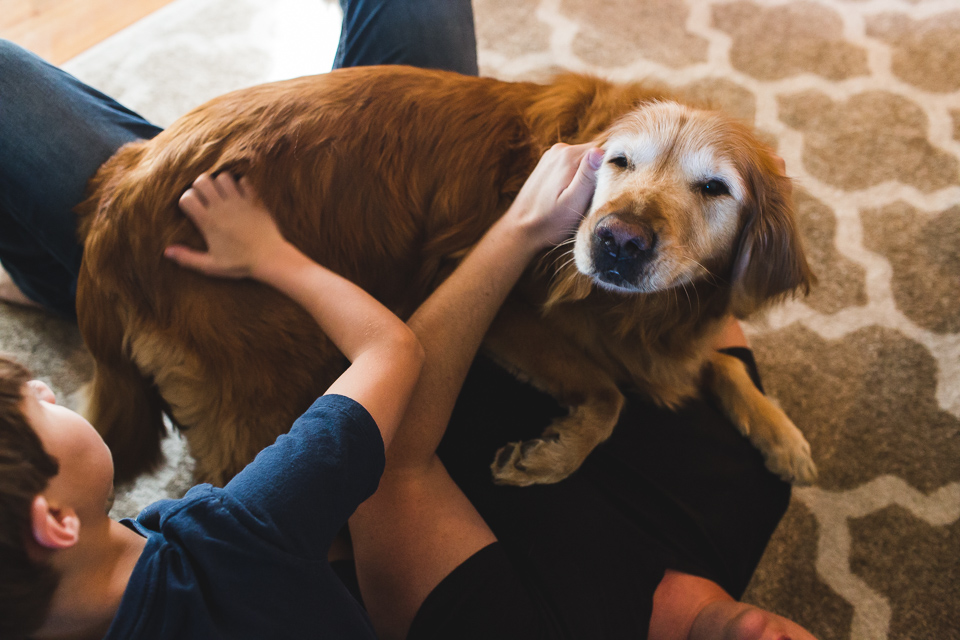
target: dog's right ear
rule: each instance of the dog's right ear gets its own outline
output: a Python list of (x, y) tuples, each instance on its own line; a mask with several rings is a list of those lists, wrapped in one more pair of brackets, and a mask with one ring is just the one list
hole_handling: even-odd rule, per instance
[(744, 219), (737, 252), (731, 274), (732, 290), (731, 311), (739, 318), (744, 318), (768, 304), (797, 293), (808, 294), (816, 279), (808, 265), (795, 219), (792, 201), (792, 185), (789, 178), (780, 174), (771, 155), (764, 152), (761, 157), (747, 164), (744, 173), (748, 180), (749, 199), (743, 210)]

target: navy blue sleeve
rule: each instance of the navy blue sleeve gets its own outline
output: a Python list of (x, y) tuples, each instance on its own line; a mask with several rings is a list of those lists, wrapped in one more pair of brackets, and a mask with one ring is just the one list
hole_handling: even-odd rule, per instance
[(295, 422), (290, 431), (264, 450), (223, 489), (225, 493), (266, 526), (294, 553), (321, 553), (324, 557), (331, 541), (359, 504), (375, 492), (385, 465), (384, 445), (377, 425), (368, 412), (357, 402), (344, 396), (327, 395), (320, 398)]

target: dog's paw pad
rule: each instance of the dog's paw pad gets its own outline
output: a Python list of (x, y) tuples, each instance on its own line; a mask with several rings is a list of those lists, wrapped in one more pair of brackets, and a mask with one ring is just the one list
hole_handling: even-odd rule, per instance
[(500, 484), (519, 486), (527, 486), (535, 482), (527, 476), (527, 470), (521, 459), (524, 443), (514, 442), (506, 445), (498, 450), (491, 468), (495, 483)]
[(495, 471), (506, 468), (512, 464), (518, 443), (510, 443), (499, 449), (497, 453), (492, 468)]
[(504, 485), (527, 486), (534, 484), (548, 484), (557, 482), (567, 477), (576, 467), (570, 468), (568, 464), (563, 464), (564, 450), (559, 434), (549, 433), (542, 437), (522, 442), (510, 443), (498, 450), (491, 468), (495, 483)]
[(765, 457), (766, 467), (785, 481), (798, 486), (805, 486), (815, 484), (818, 474), (817, 468), (812, 458), (809, 445), (806, 440), (801, 437), (798, 442), (793, 442), (786, 446), (780, 447), (772, 451)]

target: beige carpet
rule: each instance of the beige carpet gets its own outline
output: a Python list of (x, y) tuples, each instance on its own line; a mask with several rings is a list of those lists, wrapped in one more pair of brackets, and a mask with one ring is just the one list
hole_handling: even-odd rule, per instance
[[(822, 475), (818, 486), (799, 490), (745, 598), (800, 621), (822, 639), (960, 639), (960, 4), (955, 0), (755, 0), (475, 0), (482, 73), (508, 79), (541, 78), (557, 67), (596, 73), (616, 79), (650, 79), (671, 84), (755, 123), (776, 146), (796, 180), (801, 224), (820, 285), (806, 301), (789, 304), (749, 330), (767, 386), (809, 438)], [(181, 0), (68, 64), (69, 70), (163, 125), (207, 98), (233, 88), (277, 78), (326, 70), (335, 47), (338, 8), (321, 0)], [(90, 374), (89, 362), (75, 329), (42, 313), (0, 306), (0, 347), (25, 359), (73, 403), (79, 386)], [(127, 515), (158, 496), (179, 494), (188, 484), (189, 464), (176, 437), (168, 439), (169, 468), (122, 491), (114, 514)]]

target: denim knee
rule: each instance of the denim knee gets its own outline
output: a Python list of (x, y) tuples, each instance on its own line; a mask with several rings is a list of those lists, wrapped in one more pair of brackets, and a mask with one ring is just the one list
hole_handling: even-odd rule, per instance
[(385, 64), (403, 64), (425, 68), (448, 70), (470, 75), (477, 75), (476, 41), (471, 0), (341, 0), (344, 16), (340, 42), (333, 68)]
[[(82, 251), (77, 242), (74, 208), (82, 199), (88, 181), (104, 161), (126, 142), (155, 135), (160, 129), (106, 96), (28, 51), (6, 40), (0, 40), (0, 214), (5, 237), (0, 239), (0, 260), (27, 295), (52, 308), (71, 309)], [(12, 241), (13, 228), (17, 230), (17, 239)]]

